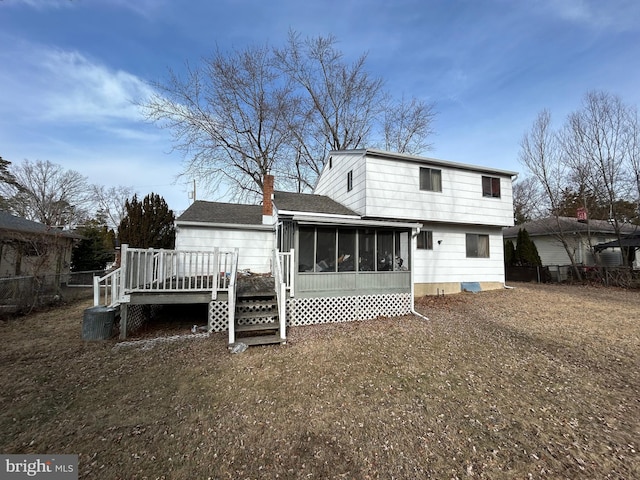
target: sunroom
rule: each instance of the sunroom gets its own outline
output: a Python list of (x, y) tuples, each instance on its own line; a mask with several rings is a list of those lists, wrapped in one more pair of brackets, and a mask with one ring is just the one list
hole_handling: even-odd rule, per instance
[(412, 311), (412, 247), (413, 233), (418, 231), (421, 224), (378, 220), (332, 218), (327, 216), (313, 216), (295, 215), (287, 219), (279, 215), (278, 246), (280, 251), (294, 251), (294, 296), (289, 299), (290, 325), (355, 320), (407, 314)]

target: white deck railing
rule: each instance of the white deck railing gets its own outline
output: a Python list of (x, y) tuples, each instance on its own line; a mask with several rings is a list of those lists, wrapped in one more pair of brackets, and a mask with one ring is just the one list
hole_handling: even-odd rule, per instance
[(101, 299), (101, 289), (104, 288), (104, 304), (112, 306), (123, 302), (130, 293), (146, 292), (150, 293), (165, 292), (194, 292), (211, 291), (214, 300), (218, 291), (227, 291), (232, 275), (235, 279), (238, 251), (220, 251), (217, 247), (211, 251), (189, 251), (154, 249), (143, 249), (129, 248), (126, 244), (121, 246), (121, 267), (105, 276), (94, 278), (94, 304), (99, 306)]

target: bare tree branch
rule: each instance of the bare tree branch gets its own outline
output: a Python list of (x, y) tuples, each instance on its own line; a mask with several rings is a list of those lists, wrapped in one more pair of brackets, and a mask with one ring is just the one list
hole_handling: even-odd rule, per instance
[(33, 162), (25, 160), (20, 164), (13, 165), (11, 171), (16, 181), (17, 187), (8, 185), (9, 189), (5, 191), (10, 210), (18, 216), (52, 226), (72, 227), (83, 221), (88, 216), (91, 202), (86, 178), (76, 171), (66, 170), (61, 166), (48, 161), (39, 161)]

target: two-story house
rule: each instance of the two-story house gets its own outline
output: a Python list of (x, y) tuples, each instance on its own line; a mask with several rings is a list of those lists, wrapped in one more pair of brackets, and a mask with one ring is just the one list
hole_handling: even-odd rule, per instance
[(213, 245), (222, 248), (239, 248), (238, 269), (260, 274), (273, 271), (273, 251), (291, 252), (291, 288), (287, 304), (287, 325), (295, 325), (372, 318), (382, 315), (402, 315), (412, 312), (414, 296), (504, 287), (502, 227), (513, 225), (512, 182), (515, 172), (370, 149), (331, 152), (312, 195), (273, 191), (273, 178), (266, 178), (263, 205), (243, 205), (197, 201), (176, 220), (176, 250), (205, 250)]

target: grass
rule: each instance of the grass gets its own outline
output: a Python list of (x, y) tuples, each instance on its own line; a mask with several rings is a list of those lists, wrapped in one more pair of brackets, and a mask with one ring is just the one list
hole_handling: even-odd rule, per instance
[(639, 444), (640, 432), (640, 300), (638, 292), (590, 287), (521, 285), (515, 289), (424, 299), (418, 306), (431, 320), (410, 317), (291, 328), (286, 347), (253, 347), (238, 356), (227, 353), (225, 335), (155, 345), (151, 350), (132, 347), (113, 348), (117, 340), (85, 343), (80, 338), (84, 302), (0, 323), (3, 347), (0, 353), (0, 451), (4, 453), (67, 453), (80, 455), (80, 479), (331, 478), (640, 478)]

